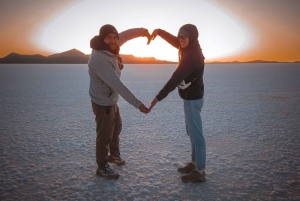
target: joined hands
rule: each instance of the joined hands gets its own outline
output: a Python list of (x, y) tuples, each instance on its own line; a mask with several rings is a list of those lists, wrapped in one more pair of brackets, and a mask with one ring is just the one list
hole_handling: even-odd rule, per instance
[(147, 29), (145, 29), (144, 33), (143, 31), (143, 36), (146, 37), (147, 37), (148, 41), (147, 40), (147, 45), (149, 45), (151, 41), (151, 36)]
[(152, 39), (153, 40), (154, 40), (158, 34), (158, 29), (156, 29), (153, 31), (151, 35), (149, 33), (147, 29), (146, 28), (143, 34), (143, 36), (144, 36), (148, 38), (147, 45), (149, 45)]
[(158, 101), (159, 100), (155, 97), (152, 101), (150, 107), (151, 108), (147, 108), (144, 104), (141, 104), (139, 108), (140, 112), (147, 114), (150, 112), (151, 112), (152, 108), (155, 106)]
[[(150, 107), (148, 108), (143, 104), (141, 104), (139, 108), (140, 112), (147, 114), (150, 112), (151, 112), (152, 108), (155, 106), (158, 101), (159, 100), (155, 97), (152, 101)], [(143, 31), (143, 36), (148, 38), (147, 45), (149, 45), (152, 39), (153, 40), (154, 40), (158, 34), (158, 29), (156, 29), (152, 32), (151, 36), (149, 33), (147, 29), (145, 29), (144, 33)]]
[(150, 112), (150, 109), (148, 108), (143, 104), (141, 104), (139, 108), (140, 112), (147, 114)]
[(147, 45), (150, 44), (151, 40), (154, 40), (158, 34), (158, 29), (155, 29), (152, 33), (148, 39), (148, 41)]

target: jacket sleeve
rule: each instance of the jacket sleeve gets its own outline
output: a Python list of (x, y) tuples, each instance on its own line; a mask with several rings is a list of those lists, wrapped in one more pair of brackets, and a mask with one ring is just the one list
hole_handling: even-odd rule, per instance
[(178, 41), (177, 37), (161, 29), (158, 29), (158, 33), (157, 34), (167, 42), (174, 47), (178, 49), (180, 45), (179, 41)]
[(159, 101), (160, 101), (166, 97), (172, 91), (189, 75), (194, 71), (196, 66), (193, 62), (189, 57), (184, 57), (182, 60), (181, 64), (179, 65), (169, 80), (158, 94), (156, 97)]
[(128, 41), (135, 38), (143, 36), (145, 30), (146, 30), (148, 29), (140, 28), (132, 28), (134, 29), (129, 29), (120, 33), (119, 34), (119, 45), (121, 46)]
[(134, 95), (124, 84), (120, 79), (113, 67), (114, 64), (112, 63), (108, 60), (103, 66), (102, 64), (100, 69), (99, 67), (96, 72), (99, 77), (109, 86), (112, 88), (122, 96), (126, 101), (132, 105), (137, 108), (139, 108), (142, 103), (141, 101), (137, 99)]

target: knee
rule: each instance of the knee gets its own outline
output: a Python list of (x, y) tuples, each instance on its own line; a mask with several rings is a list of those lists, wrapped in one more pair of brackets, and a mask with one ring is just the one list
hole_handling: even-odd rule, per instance
[(195, 135), (195, 137), (194, 135), (192, 139), (193, 143), (193, 144), (203, 146), (205, 145), (205, 140), (203, 136), (204, 135)]
[(113, 135), (112, 133), (110, 134), (111, 133), (107, 134), (98, 135), (96, 139), (97, 143), (105, 144), (109, 144), (112, 140), (113, 139)]

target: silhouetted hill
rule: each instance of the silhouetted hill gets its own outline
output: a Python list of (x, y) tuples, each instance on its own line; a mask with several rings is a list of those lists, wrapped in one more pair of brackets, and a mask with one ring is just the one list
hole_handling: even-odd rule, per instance
[(49, 55), (46, 59), (47, 63), (54, 64), (84, 64), (88, 62), (89, 56), (75, 49), (74, 49), (64, 52), (51, 55)]
[[(47, 56), (48, 57), (37, 54), (33, 55), (23, 55), (16, 53), (12, 53), (0, 59), (0, 63), (10, 63), (41, 64), (87, 64), (90, 55), (88, 53), (87, 55), (81, 52), (76, 49), (71, 49), (71, 50)], [(124, 64), (175, 64), (178, 62), (173, 62), (162, 60), (158, 60), (153, 57), (148, 57), (142, 58), (131, 55), (121, 55)], [(261, 60), (254, 60), (252, 61), (241, 62), (237, 61), (225, 62), (215, 61), (211, 62), (207, 62), (207, 64), (229, 64), (252, 63), (300, 63), (300, 61), (290, 62), (267, 61)]]
[(46, 57), (43, 56), (38, 54), (34, 55), (21, 55), (17, 53), (11, 53), (5, 57), (0, 59), (0, 63), (32, 63), (33, 60), (36, 63), (44, 63)]
[(48, 58), (52, 58), (65, 57), (85, 57), (86, 55), (78, 50), (76, 49), (71, 49), (71, 50), (64, 52), (51, 55), (48, 56)]
[[(40, 55), (22, 55), (15, 53), (11, 53), (8, 55), (2, 58), (0, 58), (0, 63), (25, 63), (30, 64), (28, 63), (35, 64), (86, 64), (88, 61), (90, 55), (87, 55), (75, 49), (72, 49), (72, 50), (47, 56), (47, 57)], [(153, 57), (140, 58), (132, 55), (121, 55), (124, 64), (167, 64), (178, 63), (176, 62), (171, 62), (162, 60), (158, 60)]]
[(299, 61), (291, 62), (284, 62), (274, 61), (258, 60), (254, 60), (252, 61), (247, 61), (243, 62), (237, 61), (231, 61), (227, 62), (229, 61), (225, 62), (220, 61), (206, 62), (209, 64), (234, 64), (249, 63), (299, 63)]
[(153, 57), (136, 57), (132, 55), (121, 55), (123, 63), (128, 64), (175, 64), (178, 62), (173, 62), (162, 60), (158, 60)]

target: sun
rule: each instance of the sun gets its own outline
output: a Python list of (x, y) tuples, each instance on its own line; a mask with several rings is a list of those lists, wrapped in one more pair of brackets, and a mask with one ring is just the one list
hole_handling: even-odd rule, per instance
[[(97, 35), (100, 27), (105, 24), (111, 24), (115, 26), (119, 32), (127, 29), (134, 28), (143, 27), (148, 29), (150, 33), (157, 28), (161, 28), (176, 36), (180, 26), (189, 23), (194, 24), (198, 27), (200, 45), (207, 60), (215, 60), (227, 57), (248, 49), (254, 44), (253, 32), (247, 27), (238, 18), (216, 6), (205, 1), (193, 2), (193, 4), (186, 3), (180, 6), (174, 5), (171, 10), (167, 2), (161, 2), (159, 6), (144, 2), (140, 3), (118, 2), (118, 8), (110, 9), (115, 5), (112, 1), (102, 5), (97, 1), (83, 1), (50, 18), (42, 25), (37, 33), (33, 38), (37, 45), (52, 52), (62, 52), (70, 49), (75, 48), (89, 55), (91, 51), (89, 44), (90, 39), (95, 35)], [(165, 41), (158, 37), (148, 46), (146, 37), (141, 37), (128, 42), (121, 47), (121, 54), (130, 54), (140, 57), (154, 57), (161, 60), (178, 61), (177, 50), (171, 46)], [(144, 11), (135, 8), (141, 8), (144, 7), (148, 9)], [(123, 5), (127, 9), (120, 9)]]

